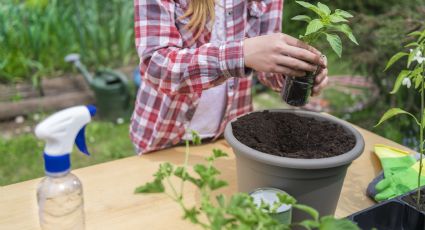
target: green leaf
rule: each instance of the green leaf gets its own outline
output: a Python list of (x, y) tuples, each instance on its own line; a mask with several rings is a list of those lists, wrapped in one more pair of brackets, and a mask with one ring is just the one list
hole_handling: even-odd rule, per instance
[(213, 149), (213, 154), (215, 158), (227, 157), (229, 155), (226, 153), (220, 149)]
[(417, 76), (416, 74), (415, 83), (415, 89), (418, 89), (422, 82), (423, 78), (419, 73)]
[(210, 174), (209, 174), (206, 166), (201, 164), (196, 164), (194, 167), (194, 171), (202, 178), (200, 179), (204, 179), (204, 180), (210, 177)]
[(200, 145), (201, 143), (201, 139), (198, 133), (199, 132), (197, 132), (193, 130), (191, 131), (192, 137), (192, 141), (194, 145)]
[(331, 14), (329, 18), (332, 23), (344, 22), (348, 22), (348, 20), (344, 18), (343, 17), (336, 14)]
[(406, 36), (420, 36), (422, 33), (419, 31), (415, 31), (410, 33)]
[(189, 174), (188, 174), (183, 166), (179, 166), (179, 168), (178, 166), (174, 172), (174, 175), (179, 178), (180, 178), (184, 181), (186, 181), (189, 176)]
[(193, 223), (195, 224), (199, 222), (197, 217), (200, 212), (195, 208), (197, 207), (193, 207), (190, 209), (186, 209), (184, 215), (183, 219), (188, 219)]
[(338, 9), (336, 9), (335, 12), (336, 14), (341, 16), (345, 18), (351, 18), (354, 16), (352, 15), (346, 11)]
[(334, 217), (330, 216), (326, 216), (321, 218), (320, 222), (319, 230), (333, 230), (337, 229), (352, 230), (360, 230), (360, 228), (354, 223), (347, 219), (335, 219)]
[(416, 42), (411, 42), (413, 43), (410, 43), (404, 46), (407, 47), (416, 47), (420, 45)]
[(307, 2), (301, 1), (296, 1), (296, 3), (304, 7), (313, 11), (318, 15), (321, 17), (325, 17), (326, 16), (325, 12), (324, 12), (320, 9), (314, 5)]
[(225, 208), (226, 202), (225, 203), (225, 198), (223, 194), (221, 194), (217, 196), (216, 197), (217, 202), (221, 208)]
[(406, 114), (412, 117), (418, 125), (420, 125), (418, 121), (414, 115), (410, 113), (399, 108), (391, 108), (383, 115), (378, 123), (373, 127), (376, 127), (383, 123), (385, 121), (397, 115), (402, 114)]
[(314, 220), (318, 220), (319, 216), (319, 215), (318, 211), (313, 208), (306, 205), (300, 204), (293, 204), (293, 208), (300, 210), (310, 215)]
[(313, 20), (308, 24), (305, 35), (308, 35), (313, 33), (316, 32), (322, 28), (323, 28), (323, 24), (319, 19), (315, 19)]
[(351, 41), (357, 45), (359, 45), (355, 37), (352, 32), (351, 28), (346, 24), (341, 24), (343, 25), (338, 25), (337, 24), (336, 29), (339, 31), (345, 34)]
[(330, 15), (331, 11), (328, 6), (319, 2), (318, 1), (317, 5), (319, 9), (327, 15)]
[(326, 38), (331, 47), (339, 57), (341, 57), (342, 51), (342, 44), (340, 39), (338, 35), (330, 34), (326, 34)]
[(295, 198), (285, 193), (277, 193), (277, 196), (280, 202), (285, 204), (292, 205), (296, 204), (296, 202), (297, 202)]
[(313, 229), (317, 229), (320, 225), (321, 224), (317, 221), (313, 220), (305, 220), (301, 222), (298, 224), (309, 230)]
[(163, 185), (161, 180), (156, 179), (152, 182), (149, 182), (144, 185), (140, 186), (135, 189), (135, 193), (161, 193), (165, 191), (165, 189)]
[(332, 230), (336, 229), (353, 230), (360, 230), (360, 229), (356, 224), (351, 221), (347, 219), (337, 219), (332, 216), (326, 216), (321, 218), (321, 223), (319, 229), (320, 230)]
[(211, 179), (208, 184), (211, 190), (213, 191), (226, 186), (229, 184), (226, 181), (222, 180)]
[(305, 15), (298, 15), (294, 17), (290, 20), (300, 21), (304, 21), (309, 22), (311, 21), (311, 18), (309, 16)]
[(408, 55), (408, 53), (404, 52), (400, 52), (398, 53), (391, 57), (391, 58), (388, 62), (384, 70), (385, 71), (390, 67), (397, 61), (401, 58)]
[(395, 94), (399, 89), (401, 85), (404, 78), (409, 76), (410, 72), (411, 71), (406, 70), (402, 70), (399, 74), (394, 84), (393, 90), (389, 93), (391, 94)]
[(408, 56), (407, 68), (409, 68), (411, 63), (412, 63), (413, 59), (415, 56), (417, 52), (417, 48), (415, 49), (413, 49), (412, 52), (409, 53)]
[(161, 179), (165, 177), (171, 176), (171, 175), (173, 172), (173, 168), (174, 168), (172, 164), (168, 162), (164, 162), (166, 163), (160, 164), (158, 173), (160, 174), (157, 174), (159, 179)]

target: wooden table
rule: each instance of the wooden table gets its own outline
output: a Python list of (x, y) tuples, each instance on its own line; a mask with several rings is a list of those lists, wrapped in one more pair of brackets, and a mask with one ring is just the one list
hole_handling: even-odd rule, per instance
[[(165, 161), (169, 161), (176, 164), (183, 164), (184, 147), (176, 147), (138, 157), (136, 156), (75, 170), (74, 173), (83, 181), (87, 229), (195, 229), (193, 225), (181, 220), (182, 213), (179, 206), (171, 201), (167, 196), (159, 194), (151, 195), (135, 195), (133, 192), (136, 187), (150, 181), (159, 164)], [(397, 144), (363, 129), (358, 128), (366, 142), (365, 150), (361, 157), (354, 161), (348, 171), (335, 216), (342, 217), (375, 204), (365, 194), (365, 190), (368, 184), (381, 168), (378, 160), (373, 153), (373, 145), (379, 143), (404, 148)], [(0, 188), (0, 229), (39, 229), (36, 196), (36, 187), (40, 179), (36, 179)], [(191, 148), (190, 165), (203, 161), (204, 157), (210, 154), (213, 148), (219, 148), (229, 153), (230, 157), (217, 161), (216, 165), (222, 172), (224, 178), (230, 182), (230, 186), (221, 190), (225, 194), (229, 195), (236, 191), (236, 179), (235, 158), (230, 147), (223, 139), (217, 142)], [(193, 204), (199, 197), (199, 193), (195, 191), (194, 187), (186, 186), (185, 197)]]

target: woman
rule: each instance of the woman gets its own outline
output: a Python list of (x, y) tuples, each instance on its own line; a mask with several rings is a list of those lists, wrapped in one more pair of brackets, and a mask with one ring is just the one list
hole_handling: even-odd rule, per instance
[(319, 65), (322, 69), (316, 80), (312, 95), (317, 95), (328, 82), (326, 63), (321, 57), (320, 52), (292, 37), (281, 33), (281, 21), (283, 0), (135, 0), (135, 27), (136, 45), (140, 60), (140, 68), (142, 79), (137, 98), (130, 128), (130, 135), (139, 154), (168, 147), (190, 137), (184, 133), (188, 130), (196, 130), (203, 139), (220, 137), (227, 122), (238, 116), (252, 111), (251, 86), (251, 76), (253, 71), (257, 71), (259, 82), (279, 92), (283, 85), (284, 76), (303, 76), (306, 71), (315, 71)]

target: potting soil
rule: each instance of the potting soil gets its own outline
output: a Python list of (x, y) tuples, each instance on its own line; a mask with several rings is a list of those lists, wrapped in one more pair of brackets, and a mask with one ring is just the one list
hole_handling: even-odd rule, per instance
[(326, 121), (320, 121), (313, 118), (299, 116), (294, 114), (263, 111), (252, 113), (237, 119), (232, 125), (233, 133), (237, 140), (250, 147), (259, 151), (270, 154), (284, 157), (308, 159), (323, 158), (335, 156), (345, 153), (352, 149), (355, 144), (355, 140), (354, 136), (346, 131), (340, 125)]
[(420, 199), (420, 203), (421, 204), (417, 205), (417, 193), (416, 191), (402, 198), (403, 200), (404, 201), (409, 204), (421, 211), (424, 212), (425, 212), (425, 189), (423, 189), (421, 190)]

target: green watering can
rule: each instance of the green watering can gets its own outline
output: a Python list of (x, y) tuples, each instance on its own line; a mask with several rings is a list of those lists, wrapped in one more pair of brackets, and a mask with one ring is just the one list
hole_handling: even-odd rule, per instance
[(77, 54), (70, 54), (65, 57), (65, 61), (68, 62), (73, 63), (75, 67), (79, 70), (95, 94), (96, 104), (99, 113), (99, 117), (106, 120), (117, 121), (120, 119), (128, 120), (132, 109), (130, 105), (130, 101), (132, 96), (128, 80), (122, 73), (106, 68), (96, 70), (94, 76), (88, 72), (87, 68), (80, 62), (80, 56)]

